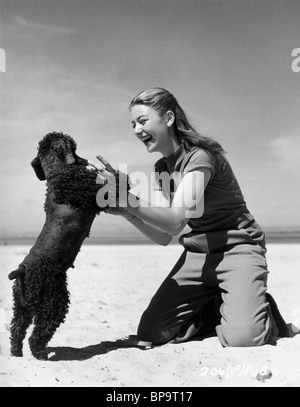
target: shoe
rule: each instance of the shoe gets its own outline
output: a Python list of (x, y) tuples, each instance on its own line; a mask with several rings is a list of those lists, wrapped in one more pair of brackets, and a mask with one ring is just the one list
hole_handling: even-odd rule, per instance
[(271, 295), (267, 293), (266, 296), (267, 300), (269, 303), (272, 315), (276, 324), (278, 331), (278, 337), (285, 338), (290, 336), (288, 327), (280, 312), (276, 303), (274, 299)]
[(152, 347), (152, 342), (147, 341), (143, 341), (139, 339), (138, 338), (136, 335), (129, 335), (131, 336), (117, 340), (114, 343), (119, 347), (123, 347), (125, 348), (130, 347), (136, 347), (143, 350), (151, 349), (153, 346)]

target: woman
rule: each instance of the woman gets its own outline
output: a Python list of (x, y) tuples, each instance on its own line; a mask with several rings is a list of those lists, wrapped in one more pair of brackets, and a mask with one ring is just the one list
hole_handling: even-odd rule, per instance
[[(158, 152), (163, 156), (155, 165), (155, 181), (153, 187), (159, 206), (140, 204), (135, 206), (133, 197), (129, 194), (129, 205), (125, 208), (110, 208), (107, 213), (123, 215), (128, 221), (156, 243), (166, 245), (188, 225), (192, 232), (181, 236), (180, 241), (184, 248), (184, 252), (151, 301), (140, 322), (137, 336), (139, 340), (152, 342), (155, 346), (171, 342), (182, 342), (207, 333), (214, 327), (222, 346), (258, 346), (274, 342), (274, 338), (286, 335), (286, 325), (281, 316), (272, 297), (266, 293), (268, 271), (265, 256), (266, 250), (264, 233), (247, 208), (242, 192), (221, 145), (210, 138), (201, 136), (191, 125), (175, 97), (165, 89), (153, 88), (142, 92), (131, 101), (130, 108), (133, 130), (138, 139), (144, 143), (149, 153)], [(108, 163), (102, 159), (105, 166), (93, 164), (99, 171), (103, 180), (113, 179), (112, 170)], [(165, 175), (177, 173), (174, 183), (163, 182)]]

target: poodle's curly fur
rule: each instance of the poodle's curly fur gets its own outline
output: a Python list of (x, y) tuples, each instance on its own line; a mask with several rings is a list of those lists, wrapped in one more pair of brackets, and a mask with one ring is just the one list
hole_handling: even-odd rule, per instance
[(63, 323), (69, 308), (69, 293), (67, 287), (67, 273), (62, 267), (50, 258), (42, 255), (38, 260), (27, 269), (24, 277), (17, 278), (13, 287), (14, 315), (11, 325), (11, 354), (14, 356), (22, 356), (22, 349), (27, 329), (33, 322), (35, 326), (29, 340), (30, 348), (34, 357), (41, 360), (47, 360), (46, 346), (61, 323)]
[[(53, 152), (57, 153), (61, 152), (61, 154), (72, 154), (75, 158), (76, 154), (77, 145), (73, 138), (68, 135), (61, 132), (55, 132), (47, 134), (39, 143), (38, 148), (38, 153), (40, 157), (44, 157), (50, 153)], [(62, 147), (62, 138), (63, 139), (64, 145), (68, 144), (68, 151)], [(87, 160), (82, 160), (85, 161)]]
[[(48, 179), (51, 183), (51, 188), (54, 192), (55, 198), (55, 202), (60, 205), (71, 205), (75, 207), (83, 209), (88, 208), (93, 208), (97, 213), (101, 210), (97, 205), (95, 198), (100, 186), (96, 184), (96, 178), (95, 173), (91, 173), (90, 171), (86, 171), (86, 167), (71, 166), (67, 166), (62, 175), (60, 169), (52, 170)], [(47, 200), (46, 202), (46, 208), (47, 206)]]
[[(47, 181), (47, 189), (45, 206), (46, 220), (43, 229), (36, 242), (17, 270), (10, 273), (9, 278), (15, 280), (13, 288), (13, 319), (11, 323), (11, 355), (19, 357), (23, 355), (23, 343), (28, 328), (33, 322), (34, 326), (32, 334), (29, 339), (29, 346), (34, 357), (41, 360), (47, 360), (46, 346), (53, 336), (56, 330), (64, 321), (69, 309), (69, 293), (67, 287), (67, 270), (72, 267), (83, 242), (88, 235), (96, 215), (105, 209), (97, 207), (96, 198), (97, 192), (102, 187), (96, 184), (97, 173), (86, 168), (88, 161), (76, 155), (76, 143), (70, 136), (57, 132), (47, 134), (39, 144), (37, 157), (31, 162), (38, 179)], [(117, 185), (119, 173), (116, 173)]]

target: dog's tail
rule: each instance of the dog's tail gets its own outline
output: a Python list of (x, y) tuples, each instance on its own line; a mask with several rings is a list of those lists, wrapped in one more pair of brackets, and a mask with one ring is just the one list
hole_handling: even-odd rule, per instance
[(18, 269), (15, 270), (11, 272), (8, 276), (9, 280), (14, 280), (24, 275), (26, 270), (25, 266), (21, 264)]

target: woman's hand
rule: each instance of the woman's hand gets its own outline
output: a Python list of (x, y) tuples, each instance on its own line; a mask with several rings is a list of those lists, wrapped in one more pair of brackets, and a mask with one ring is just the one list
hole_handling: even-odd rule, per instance
[(117, 172), (105, 158), (100, 155), (97, 155), (96, 157), (100, 162), (100, 164), (89, 161), (88, 160), (89, 168), (91, 168), (91, 167), (97, 170), (98, 172), (103, 173), (107, 172), (112, 174), (116, 176)]
[[(89, 166), (87, 167), (89, 170), (93, 170), (97, 172), (97, 184), (104, 186), (106, 185), (107, 192), (105, 198), (105, 207), (108, 206), (105, 210), (106, 213), (114, 215), (120, 215), (128, 220), (132, 220), (134, 216), (128, 212), (127, 207), (119, 207), (119, 199), (120, 191), (119, 176), (125, 176), (125, 174), (119, 173), (113, 168), (107, 160), (102, 157), (103, 156), (98, 155), (97, 158), (101, 163), (96, 163), (88, 161)], [(124, 182), (123, 185), (124, 188)], [(126, 192), (127, 195), (127, 189)]]
[[(100, 161), (100, 164), (89, 161), (88, 162), (89, 165), (87, 167), (88, 170), (95, 171), (97, 172), (97, 184), (102, 185), (106, 185), (110, 182), (111, 190), (115, 189), (116, 185), (116, 175), (117, 173), (107, 160), (102, 157), (102, 156), (99, 155), (95, 157)], [(110, 197), (113, 199), (116, 197)]]

